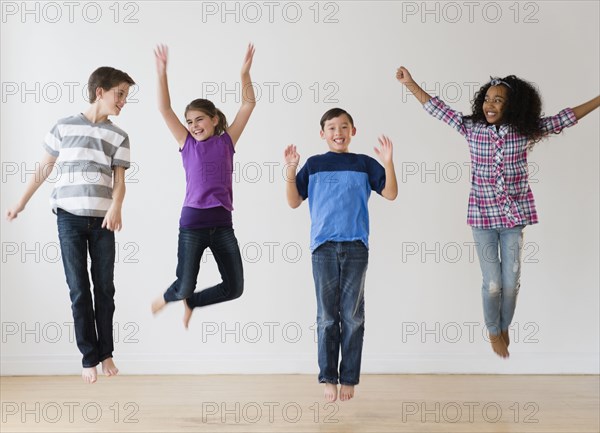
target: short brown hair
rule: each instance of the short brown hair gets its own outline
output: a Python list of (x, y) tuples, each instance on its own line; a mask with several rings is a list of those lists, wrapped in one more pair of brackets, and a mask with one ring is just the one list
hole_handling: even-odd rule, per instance
[(105, 90), (109, 90), (114, 87), (122, 83), (126, 83), (133, 86), (135, 83), (131, 77), (126, 73), (120, 70), (106, 66), (97, 68), (91, 75), (88, 80), (88, 84), (89, 102), (92, 103), (96, 101), (96, 91), (99, 87)]

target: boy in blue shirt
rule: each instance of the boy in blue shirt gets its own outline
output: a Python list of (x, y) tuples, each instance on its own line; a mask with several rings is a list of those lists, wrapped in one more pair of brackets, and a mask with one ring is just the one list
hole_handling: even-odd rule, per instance
[[(325, 384), (325, 399), (333, 403), (338, 397), (337, 382), (341, 382), (340, 401), (346, 401), (354, 397), (354, 388), (359, 382), (364, 326), (364, 287), (368, 258), (369, 215), (367, 203), (372, 189), (390, 201), (397, 197), (397, 184), (393, 161), (392, 142), (385, 136), (379, 138), (380, 146), (374, 150), (383, 163), (383, 167), (374, 159), (366, 155), (350, 153), (348, 149), (351, 139), (357, 133), (352, 117), (343, 109), (335, 108), (326, 112), (321, 119), (321, 138), (326, 141), (330, 151), (324, 154), (310, 157), (300, 171), (296, 174), (300, 157), (294, 145), (287, 146), (284, 154), (287, 165), (287, 200), (290, 207), (296, 208), (308, 197), (311, 217), (311, 244), (313, 275), (316, 289), (317, 307), (319, 382)], [(341, 346), (342, 358), (338, 371), (338, 359)]]

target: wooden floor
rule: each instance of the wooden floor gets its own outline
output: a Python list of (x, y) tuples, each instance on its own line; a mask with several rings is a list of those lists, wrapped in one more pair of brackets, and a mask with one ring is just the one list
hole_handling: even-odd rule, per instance
[(312, 375), (246, 375), (242, 376), (119, 376), (111, 378), (100, 377), (95, 385), (84, 385), (79, 377), (0, 377), (0, 395), (2, 407), (1, 432), (345, 432), (599, 432), (600, 382), (597, 376), (386, 375), (362, 375), (354, 401), (326, 404), (322, 398), (322, 387)]

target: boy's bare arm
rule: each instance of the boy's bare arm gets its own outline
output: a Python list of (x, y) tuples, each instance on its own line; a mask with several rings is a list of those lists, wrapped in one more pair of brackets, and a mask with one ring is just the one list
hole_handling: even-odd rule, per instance
[(49, 153), (46, 153), (36, 168), (36, 171), (33, 177), (29, 180), (24, 193), (19, 201), (9, 209), (7, 210), (6, 217), (8, 221), (11, 221), (18, 216), (21, 211), (23, 211), (28, 202), (34, 194), (44, 182), (51, 173), (57, 158)]
[(126, 189), (125, 182), (125, 167), (115, 166), (113, 169), (113, 186), (112, 203), (105, 216), (102, 224), (102, 228), (106, 228), (112, 231), (119, 231), (122, 227), (121, 211)]

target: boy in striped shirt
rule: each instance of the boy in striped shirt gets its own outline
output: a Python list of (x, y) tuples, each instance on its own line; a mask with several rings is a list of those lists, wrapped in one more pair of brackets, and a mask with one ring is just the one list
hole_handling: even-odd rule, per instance
[[(129, 142), (128, 135), (109, 120), (108, 116), (119, 115), (126, 102), (130, 86), (135, 84), (129, 75), (111, 67), (101, 67), (92, 73), (88, 81), (90, 105), (85, 112), (59, 120), (46, 137), (43, 144), (46, 153), (18, 203), (8, 210), (6, 216), (9, 221), (16, 218), (53, 169), (57, 168), (59, 179), (56, 183), (50, 199), (52, 210), (56, 214), (62, 258), (71, 299), (77, 345), (83, 356), (82, 379), (89, 384), (97, 380), (97, 364), (102, 362), (102, 371), (109, 377), (119, 372), (112, 359), (113, 345), (114, 282), (115, 242), (114, 231), (121, 229), (121, 208), (125, 193), (124, 172), (130, 165)], [(87, 265), (88, 249), (90, 254), (94, 299), (91, 294)]]

